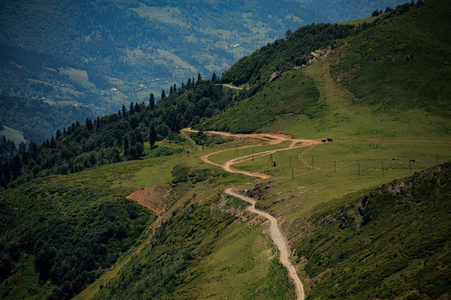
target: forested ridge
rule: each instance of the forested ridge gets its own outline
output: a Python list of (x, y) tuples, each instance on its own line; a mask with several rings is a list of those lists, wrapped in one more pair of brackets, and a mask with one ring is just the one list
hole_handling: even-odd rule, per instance
[[(179, 89), (175, 86), (171, 87), (169, 96), (162, 95), (163, 99), (155, 103), (155, 96), (151, 94), (147, 103), (130, 103), (129, 107), (124, 106), (117, 113), (86, 120), (85, 122), (76, 121), (66, 128), (57, 131), (55, 135), (40, 144), (33, 142), (29, 145), (29, 151), (18, 153), (11, 159), (1, 165), (1, 186), (6, 187), (11, 181), (15, 181), (15, 185), (31, 180), (32, 178), (46, 176), (52, 174), (65, 174), (77, 172), (87, 168), (128, 160), (139, 159), (143, 154), (145, 141), (153, 148), (156, 141), (164, 139), (169, 135), (175, 136), (181, 128), (188, 127), (199, 123), (204, 119), (212, 116), (232, 105), (238, 99), (230, 89), (226, 89), (211, 80), (204, 80), (200, 76), (191, 79)], [(169, 152), (155, 150), (155, 155), (162, 155)]]

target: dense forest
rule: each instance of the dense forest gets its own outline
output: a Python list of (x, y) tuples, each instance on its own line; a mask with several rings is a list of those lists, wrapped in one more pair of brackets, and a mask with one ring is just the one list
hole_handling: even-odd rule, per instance
[[(126, 192), (116, 189), (109, 189), (103, 182), (87, 186), (82, 179), (60, 179), (49, 182), (44, 179), (12, 189), (0, 191), (1, 202), (0, 209), (0, 282), (12, 275), (16, 279), (17, 274), (11, 273), (14, 266), (29, 266), (28, 274), (34, 274), (52, 290), (43, 293), (29, 287), (28, 294), (33, 295), (41, 293), (48, 295), (49, 299), (68, 299), (78, 293), (113, 264), (123, 252), (127, 251), (141, 234), (147, 224), (155, 219), (148, 210), (125, 199)], [(1, 298), (14, 296), (7, 293), (0, 294)]]
[[(87, 119), (82, 124), (78, 121), (74, 122), (69, 126), (57, 131), (55, 135), (39, 144), (34, 142), (30, 143), (28, 152), (18, 153), (10, 160), (1, 165), (1, 185), (6, 187), (11, 181), (15, 181), (15, 185), (28, 181), (32, 178), (46, 176), (50, 174), (65, 174), (77, 172), (87, 168), (128, 160), (140, 159), (144, 150), (144, 142), (148, 142), (152, 148), (157, 140), (176, 135), (180, 129), (197, 124), (203, 120), (212, 116), (231, 106), (238, 99), (233, 92), (210, 80), (203, 80), (199, 74), (197, 78), (189, 79), (179, 90), (175, 85), (171, 87), (169, 96), (165, 96), (163, 91), (162, 99), (155, 103), (155, 97), (151, 93), (148, 103), (130, 103), (129, 107), (124, 106), (117, 113), (91, 119)], [(162, 155), (165, 151), (156, 151)]]

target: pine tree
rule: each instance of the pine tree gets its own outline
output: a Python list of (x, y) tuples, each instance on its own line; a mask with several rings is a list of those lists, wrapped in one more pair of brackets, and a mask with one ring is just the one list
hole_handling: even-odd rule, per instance
[(50, 143), (50, 148), (52, 149), (56, 148), (56, 145), (54, 137), (52, 135)]
[(56, 132), (56, 138), (57, 140), (60, 139), (61, 135), (61, 131), (58, 129)]
[(166, 96), (165, 91), (163, 88), (161, 95), (161, 99), (164, 99)]
[(124, 150), (124, 156), (127, 156), (128, 155), (129, 145), (127, 137), (125, 135), (123, 144)]
[(154, 94), (152, 93), (150, 93), (149, 101), (149, 105), (150, 109), (153, 109), (155, 106), (155, 101)]
[(91, 119), (86, 119), (86, 126), (89, 131), (91, 131), (93, 128), (93, 124)]
[(152, 149), (154, 146), (157, 139), (157, 134), (154, 123), (153, 122), (150, 124), (149, 131), (149, 138), (150, 148)]

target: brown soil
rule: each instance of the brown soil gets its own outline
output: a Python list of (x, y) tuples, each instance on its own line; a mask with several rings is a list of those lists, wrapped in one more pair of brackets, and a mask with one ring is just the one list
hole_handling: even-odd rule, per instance
[(163, 185), (156, 185), (139, 190), (138, 190), (127, 196), (127, 199), (130, 199), (147, 208), (152, 211), (158, 216), (162, 215), (168, 208), (169, 206), (167, 203), (167, 198), (170, 194), (171, 188), (169, 184)]

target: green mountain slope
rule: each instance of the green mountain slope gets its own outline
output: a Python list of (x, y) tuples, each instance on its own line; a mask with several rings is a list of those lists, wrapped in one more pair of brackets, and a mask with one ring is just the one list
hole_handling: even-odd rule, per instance
[[(1, 283), (0, 292), (2, 298), (16, 299), (23, 296), (44, 299), (49, 295), (54, 299), (67, 299), (80, 291), (102, 273), (102, 269), (107, 269), (118, 259), (121, 254), (130, 248), (148, 225), (155, 217), (150, 215), (149, 211), (125, 198), (130, 193), (130, 189), (112, 186), (108, 181), (117, 176), (117, 168), (69, 177), (47, 177), (19, 187), (0, 192), (1, 235), (0, 240), (0, 252)], [(121, 169), (120, 173), (124, 176), (137, 169)]]
[(450, 266), (450, 222), (448, 214), (451, 210), (450, 203), (450, 179), (451, 163), (440, 167), (430, 169), (404, 180), (395, 181), (375, 190), (370, 190), (344, 200), (341, 206), (337, 204), (307, 219), (303, 231), (308, 232), (302, 241), (295, 245), (296, 256), (306, 261), (303, 269), (310, 279), (308, 283), (311, 289), (309, 295), (310, 299), (322, 299), (326, 297), (341, 299), (389, 298), (432, 299), (449, 296), (451, 279)]
[[(248, 203), (224, 194), (225, 189), (232, 188), (255, 199), (257, 208), (274, 216), (292, 252), (291, 259), (304, 285), (307, 298), (323, 299), (329, 297), (345, 299), (384, 298), (416, 299), (449, 298), (451, 292), (449, 256), (450, 231), (449, 182), (451, 154), (449, 128), (449, 103), (439, 87), (445, 88), (450, 70), (436, 58), (429, 67), (415, 53), (402, 60), (408, 54), (434, 33), (436, 52), (447, 51), (448, 39), (439, 34), (447, 30), (449, 5), (443, 0), (411, 8), (409, 4), (374, 20), (374, 25), (364, 25), (348, 34), (320, 54), (311, 65), (290, 69), (274, 81), (240, 91), (198, 77), (177, 88), (173, 86), (168, 96), (156, 103), (131, 104), (114, 114), (72, 125), (41, 145), (33, 144), (31, 150), (1, 165), (0, 210), (0, 297), (7, 299), (27, 298), (46, 299), (122, 299), (126, 298), (189, 299), (293, 299), (296, 291), (279, 259), (279, 252), (269, 235), (267, 221), (247, 210)], [(291, 139), (286, 135), (268, 134), (211, 136), (208, 132), (190, 133), (179, 129), (199, 123), (199, 127), (241, 132), (260, 130), (282, 131), (304, 139)], [(385, 78), (381, 98), (377, 96), (378, 77), (393, 64), (397, 76), (410, 82), (406, 85)], [(422, 81), (431, 83), (430, 94), (438, 101), (423, 101), (421, 91), (407, 87)], [(279, 46), (274, 43), (272, 51), (276, 59), (262, 62), (255, 74), (276, 65)], [(418, 72), (422, 68), (429, 72), (435, 67), (442, 76), (430, 78)], [(395, 56), (393, 37), (406, 47)], [(446, 28), (435, 31), (431, 23), (435, 14), (436, 24)], [(422, 22), (427, 34), (423, 34), (417, 22)], [(385, 32), (395, 26), (397, 35)], [(377, 45), (378, 60), (371, 52)], [(298, 37), (294, 34), (283, 45)], [(336, 27), (319, 25), (325, 30)]]
[[(288, 71), (285, 75), (273, 82), (264, 86), (258, 93), (220, 115), (216, 116), (199, 127), (206, 129), (226, 129), (237, 132), (246, 132), (258, 130), (272, 130), (281, 131), (304, 137), (320, 137), (324, 135), (347, 136), (389, 136), (394, 137), (425, 136), (447, 137), (449, 130), (449, 120), (450, 103), (447, 97), (451, 72), (446, 59), (450, 44), (449, 36), (444, 32), (451, 28), (446, 13), (450, 11), (448, 3), (432, 1), (420, 7), (409, 10), (409, 6), (397, 10), (391, 14), (387, 14), (372, 27), (357, 34), (338, 41), (311, 65), (301, 69)], [(291, 110), (283, 111), (275, 111), (270, 116), (264, 112), (285, 102), (291, 102)], [(284, 46), (276, 46), (272, 49), (273, 61), (285, 56)], [(316, 93), (315, 114), (303, 111), (305, 107), (312, 107), (312, 96)], [(242, 60), (229, 71), (244, 70), (248, 62)], [(262, 67), (275, 72), (274, 65), (270, 62)], [(308, 92), (301, 85), (312, 79)], [(253, 56), (258, 59), (258, 52)]]

